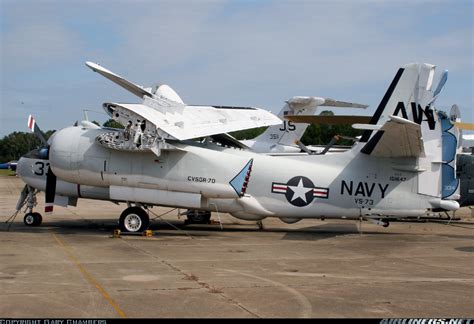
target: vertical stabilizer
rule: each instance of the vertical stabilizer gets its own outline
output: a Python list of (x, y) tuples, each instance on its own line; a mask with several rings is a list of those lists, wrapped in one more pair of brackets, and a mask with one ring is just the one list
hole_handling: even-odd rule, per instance
[[(395, 116), (419, 125), (421, 131), (419, 137), (422, 141), (424, 154), (420, 154), (416, 160), (418, 172), (418, 194), (433, 196), (433, 207), (454, 210), (457, 204), (449, 200), (459, 198), (459, 190), (458, 185), (459, 181), (456, 177), (455, 165), (459, 134), (446, 113), (436, 111), (433, 106), (436, 97), (444, 86), (447, 78), (447, 72), (443, 73), (438, 84), (434, 86), (435, 66), (430, 64), (410, 63), (399, 69), (381, 101), (369, 124), (380, 126)], [(381, 137), (389, 136), (382, 131), (373, 132), (368, 126), (360, 142), (367, 142), (362, 149), (362, 153), (366, 153), (371, 144), (379, 142)], [(394, 146), (390, 151), (396, 151)]]
[[(430, 106), (433, 96), (431, 89), (432, 88), (435, 66), (430, 64), (411, 63), (406, 65), (399, 69), (387, 90), (369, 124), (376, 125), (382, 125), (388, 120), (391, 115), (398, 116), (409, 120), (419, 124), (423, 122), (427, 122), (432, 130), (434, 127), (434, 121), (433, 112)], [(362, 136), (361, 142), (367, 142), (374, 133), (368, 129)]]
[[(294, 99), (303, 97), (295, 97), (286, 102), (284, 106), (277, 116), (283, 120), (283, 124), (270, 126), (261, 134), (254, 139), (242, 142), (254, 151), (267, 153), (272, 152), (284, 152), (288, 150), (295, 152), (300, 151), (300, 149), (296, 143), (300, 140), (309, 124), (305, 123), (294, 123), (285, 119), (284, 116), (291, 114), (299, 115), (297, 114), (313, 115), (317, 108), (319, 102), (315, 100), (310, 100), (305, 104), (297, 104)], [(304, 97), (305, 98), (316, 98), (314, 97)]]

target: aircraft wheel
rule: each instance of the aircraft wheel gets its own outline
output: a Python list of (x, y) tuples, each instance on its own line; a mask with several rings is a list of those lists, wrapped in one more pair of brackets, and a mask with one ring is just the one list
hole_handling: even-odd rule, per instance
[(384, 222), (383, 227), (387, 228), (390, 224), (389, 222)]
[(139, 207), (129, 207), (123, 211), (119, 219), (120, 229), (125, 232), (143, 232), (148, 228), (149, 224), (149, 217), (147, 213), (143, 209)]
[(24, 224), (28, 226), (39, 226), (42, 222), (42, 215), (36, 212), (32, 212), (34, 213), (27, 213), (24, 217)]
[(210, 220), (211, 216), (211, 212), (207, 211), (193, 210), (188, 210), (186, 214), (187, 216), (187, 224), (208, 224)]

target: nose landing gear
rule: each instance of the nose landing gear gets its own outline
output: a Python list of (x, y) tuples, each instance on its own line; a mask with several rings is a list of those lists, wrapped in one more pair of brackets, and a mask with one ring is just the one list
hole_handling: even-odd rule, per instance
[(42, 222), (42, 217), (40, 213), (36, 212), (28, 212), (24, 217), (24, 224), (28, 226), (39, 226)]
[(36, 198), (37, 190), (27, 185), (26, 185), (21, 192), (20, 197), (17, 203), (16, 210), (17, 208), (17, 213), (20, 212), (24, 205), (26, 204), (26, 210), (28, 210), (24, 217), (24, 224), (28, 226), (39, 226), (42, 222), (42, 215), (37, 212), (33, 212), (33, 208), (37, 205), (37, 200)]

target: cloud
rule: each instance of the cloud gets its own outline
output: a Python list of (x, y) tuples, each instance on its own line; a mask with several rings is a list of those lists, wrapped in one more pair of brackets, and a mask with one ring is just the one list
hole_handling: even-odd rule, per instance
[(52, 65), (56, 62), (69, 62), (81, 48), (81, 41), (74, 32), (66, 29), (60, 22), (53, 19), (40, 19), (36, 17), (32, 19), (27, 19), (33, 17), (25, 17), (5, 33), (3, 33), (2, 46), (2, 65), (9, 65), (9, 69), (15, 68), (22, 69), (28, 69), (46, 65)]
[[(421, 34), (416, 31), (417, 19), (411, 20), (422, 6), (410, 7), (411, 16), (396, 19), (400, 28), (373, 25), (381, 20), (380, 15), (388, 16), (378, 5), (342, 2), (329, 3), (323, 2), (272, 2), (265, 6), (261, 6), (250, 10), (219, 16), (226, 3), (214, 3), (207, 7), (177, 9), (173, 6), (165, 7), (159, 6), (146, 12), (136, 24), (128, 26), (123, 35), (123, 47), (134, 51), (124, 51), (121, 56), (136, 64), (142, 75), (146, 73), (146, 69), (153, 68), (165, 71), (186, 67), (187, 74), (199, 73), (216, 82), (233, 83), (258, 79), (262, 82), (308, 81), (319, 75), (324, 75), (324, 83), (331, 85), (341, 85), (370, 80), (381, 80), (392, 74), (393, 68), (412, 61), (423, 59), (453, 62), (452, 69), (464, 68), (469, 56), (462, 53), (472, 51), (472, 43), (466, 42), (472, 30), (449, 30), (440, 35), (430, 34)], [(381, 74), (381, 66), (385, 67), (386, 72)], [(461, 61), (455, 56), (464, 56)]]
[[(316, 95), (371, 104), (374, 109), (399, 66), (414, 61), (432, 63), (450, 70), (450, 78), (443, 94), (447, 102), (456, 102), (472, 106), (473, 44), (472, 3), (427, 2), (343, 1), (238, 1), (163, 1), (113, 2), (103, 1), (72, 1), (66, 6), (57, 1), (33, 2), (8, 2), (9, 14), (2, 24), (2, 73), (10, 82), (2, 84), (2, 107), (7, 103), (15, 110), (21, 109), (13, 98), (24, 88), (29, 89), (30, 101), (41, 104), (43, 111), (50, 109), (59, 117), (49, 122), (58, 123), (69, 114), (81, 115), (80, 108), (99, 107), (103, 101), (123, 99), (124, 91), (83, 67), (83, 61), (95, 61), (135, 82), (147, 86), (162, 82), (171, 85), (186, 102), (200, 104), (227, 104), (260, 106), (277, 112), (287, 98), (294, 95)], [(52, 102), (69, 102), (66, 107), (49, 107)], [(58, 69), (51, 66), (59, 61)]]

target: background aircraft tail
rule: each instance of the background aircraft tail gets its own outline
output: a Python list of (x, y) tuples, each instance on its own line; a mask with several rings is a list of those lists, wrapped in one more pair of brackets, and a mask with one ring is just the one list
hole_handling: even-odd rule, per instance
[(297, 140), (301, 138), (309, 124), (305, 123), (294, 123), (285, 119), (284, 116), (290, 114), (294, 114), (298, 115), (303, 113), (306, 114), (313, 115), (317, 109), (318, 103), (316, 100), (306, 100), (305, 103), (298, 103), (297, 103), (294, 97), (286, 102), (284, 106), (278, 115), (283, 121), (283, 125), (277, 125), (269, 128), (262, 134), (256, 138), (257, 141), (262, 140), (272, 143), (276, 143), (282, 145), (294, 146)]
[(296, 123), (286, 119), (285, 116), (291, 115), (296, 116), (300, 115), (309, 116), (314, 115), (318, 106), (331, 107), (360, 108), (367, 108), (367, 105), (340, 101), (328, 98), (299, 96), (296, 96), (289, 99), (277, 116), (283, 120), (283, 124), (268, 127), (265, 132), (261, 134), (252, 140), (241, 141), (254, 151), (266, 153), (275, 152), (295, 152), (300, 151), (298, 144), (310, 123)]

